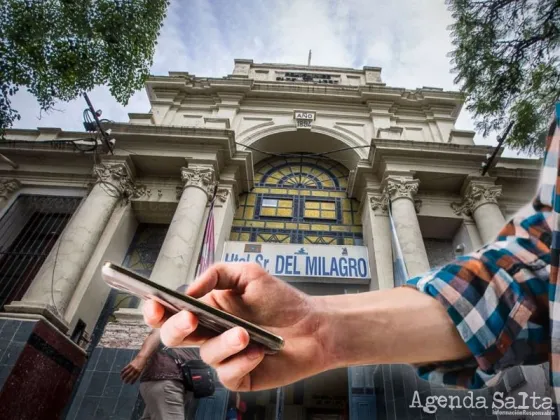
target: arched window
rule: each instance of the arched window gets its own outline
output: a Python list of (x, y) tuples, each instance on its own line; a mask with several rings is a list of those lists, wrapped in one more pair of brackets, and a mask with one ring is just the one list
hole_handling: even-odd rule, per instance
[(362, 245), (362, 228), (358, 211), (359, 204), (356, 200), (347, 198), (346, 193), (348, 177), (348, 170), (337, 162), (323, 158), (311, 158), (303, 155), (283, 158), (274, 157), (261, 162), (255, 170), (255, 186), (252, 191), (240, 197), (240, 204), (234, 219), (230, 240), (237, 241), (318, 244)]

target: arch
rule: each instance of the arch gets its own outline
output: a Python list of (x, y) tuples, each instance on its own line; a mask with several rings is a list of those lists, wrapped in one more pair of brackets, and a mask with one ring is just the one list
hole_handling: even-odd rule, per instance
[[(367, 159), (369, 150), (363, 139), (354, 134), (342, 133), (334, 129), (318, 125), (314, 125), (310, 130), (298, 129), (292, 124), (271, 125), (267, 123), (248, 128), (240, 134), (237, 141), (242, 146), (249, 146), (251, 150), (258, 149), (279, 153), (286, 152), (312, 152), (323, 153), (346, 148), (354, 148), (335, 153), (329, 155), (333, 160), (338, 161), (349, 169), (354, 169), (360, 159)], [(274, 138), (284, 138), (290, 134), (303, 139), (307, 137), (310, 141), (299, 141), (286, 144), (282, 142), (274, 143)], [(266, 154), (260, 154), (256, 152), (253, 161), (258, 162), (266, 158)], [(328, 141), (313, 140), (321, 136)]]
[(323, 187), (327, 187), (331, 184), (338, 188), (340, 187), (340, 183), (338, 177), (332, 172), (330, 168), (321, 168), (323, 173), (328, 177), (326, 180), (310, 172), (306, 172), (302, 169), (294, 171), (293, 169), (293, 163), (286, 159), (286, 163), (274, 166), (261, 176), (260, 184), (266, 185), (269, 178), (274, 178), (273, 174), (280, 171), (285, 168), (290, 168), (290, 173), (282, 176), (276, 184), (280, 187), (295, 188), (293, 189), (312, 188), (323, 189)]

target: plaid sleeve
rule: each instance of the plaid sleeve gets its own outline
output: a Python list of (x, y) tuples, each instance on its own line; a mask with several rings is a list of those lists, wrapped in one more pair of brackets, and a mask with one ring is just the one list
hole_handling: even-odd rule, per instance
[(460, 335), (473, 354), (472, 358), (451, 363), (441, 363), (419, 366), (418, 373), (423, 378), (436, 383), (471, 389), (494, 385), (506, 368), (521, 364), (538, 364), (547, 360), (549, 347), (548, 320), (548, 278), (550, 270), (550, 212), (542, 212), (534, 205), (521, 212), (503, 228), (496, 241), (487, 245), (480, 250), (424, 275), (409, 280), (406, 285), (434, 297), (445, 306)]

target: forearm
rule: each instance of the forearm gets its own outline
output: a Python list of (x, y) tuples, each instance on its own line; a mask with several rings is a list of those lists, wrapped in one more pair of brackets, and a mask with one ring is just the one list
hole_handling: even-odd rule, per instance
[(415, 364), (463, 359), (471, 355), (442, 304), (433, 298), (414, 289), (406, 287), (358, 294), (319, 297), (315, 298), (324, 315), (325, 322), (319, 333), (329, 355), (329, 364), (333, 368), (351, 365), (372, 364), (411, 363)]
[(159, 329), (154, 329), (146, 338), (143, 343), (141, 348), (138, 353), (136, 357), (141, 359), (148, 360), (158, 348), (161, 342), (160, 339), (160, 333)]

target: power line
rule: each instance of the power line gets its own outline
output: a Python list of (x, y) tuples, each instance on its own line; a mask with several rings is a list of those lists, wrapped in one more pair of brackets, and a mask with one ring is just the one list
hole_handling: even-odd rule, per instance
[(492, 164), (498, 153), (503, 143), (507, 137), (514, 124), (514, 121), (511, 121), (508, 125), (505, 131), (499, 139), (498, 144), (491, 155), (486, 162), (483, 167), (482, 172), (483, 177), (490, 168), (491, 168)]
[(280, 152), (276, 153), (264, 151), (249, 145), (244, 144), (239, 142), (234, 143), (247, 149), (271, 156), (280, 157), (280, 158), (289, 157), (299, 157), (303, 154), (307, 157), (321, 157), (325, 155), (344, 151), (365, 148), (371, 148), (371, 145), (367, 145), (351, 146), (320, 153), (310, 152), (302, 152), (294, 153), (286, 152), (288, 153)]
[(99, 119), (101, 112), (95, 110), (87, 94), (84, 91), (83, 95), (86, 102), (88, 106), (89, 111), (93, 117), (98, 131), (101, 135), (103, 141), (108, 150), (113, 154), (113, 149), (109, 137), (108, 133), (104, 131), (104, 130)]

